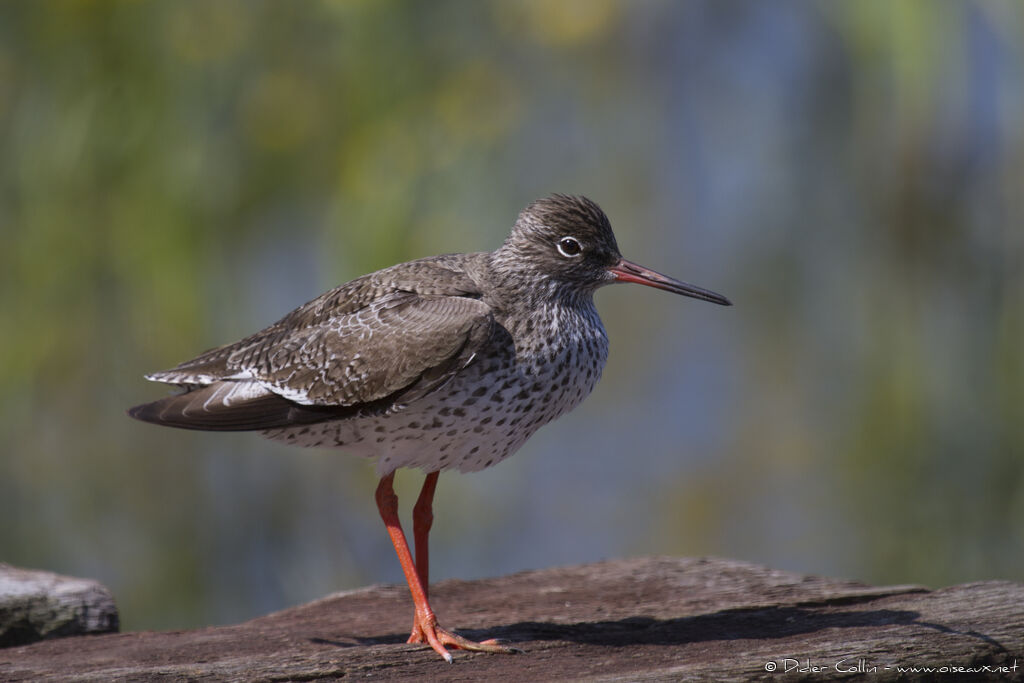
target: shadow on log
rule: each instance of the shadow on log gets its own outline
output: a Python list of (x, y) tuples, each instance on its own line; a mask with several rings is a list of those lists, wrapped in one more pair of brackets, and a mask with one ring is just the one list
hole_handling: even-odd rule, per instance
[(721, 559), (641, 558), (530, 572), (476, 581), (443, 581), (431, 586), (432, 603), (447, 625), (474, 639), (499, 638), (524, 651), (518, 655), (492, 655), (457, 652), (451, 666), (426, 647), (403, 644), (411, 624), (411, 604), (405, 586), (377, 586), (331, 595), (324, 599), (236, 625), (181, 632), (147, 632), (75, 637), (0, 650), (0, 678), (22, 682), (47, 677), (65, 680), (331, 680), (356, 677), (395, 680), (795, 680), (799, 679), (890, 680), (947, 679), (948, 674), (971, 675), (971, 680), (1022, 680), (1024, 664), (1024, 583), (989, 581), (931, 591), (917, 586), (872, 587), (849, 581), (807, 576)]

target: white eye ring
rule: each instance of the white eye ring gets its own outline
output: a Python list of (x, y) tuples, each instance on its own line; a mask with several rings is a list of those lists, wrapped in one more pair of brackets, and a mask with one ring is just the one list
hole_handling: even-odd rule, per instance
[(557, 248), (560, 254), (568, 258), (574, 258), (579, 256), (582, 254), (583, 248), (579, 240), (573, 237), (562, 237), (557, 244)]

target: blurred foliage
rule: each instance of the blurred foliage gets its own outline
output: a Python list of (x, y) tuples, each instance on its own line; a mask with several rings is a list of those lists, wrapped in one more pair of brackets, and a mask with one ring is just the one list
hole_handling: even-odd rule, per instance
[[(590, 403), (536, 436), (517, 458), (479, 476), (441, 478), (433, 575), (466, 577), (630, 553), (723, 554), (802, 571), (934, 585), (996, 577), (1024, 580), (1024, 11), (1014, 0), (747, 1), (495, 0), (488, 2), (54, 1), (0, 3), (0, 445), (0, 560), (100, 578), (114, 588), (126, 628), (174, 627), (237, 620), (368, 581), (401, 579), (372, 503), (373, 472), (367, 464), (326, 452), (294, 452), (250, 436), (164, 431), (128, 421), (122, 410), (160, 394), (140, 376), (256, 330), (329, 286), (397, 261), (436, 253), (494, 248), (524, 203), (554, 191), (587, 193), (608, 210), (626, 256), (731, 295), (738, 306), (726, 311), (623, 288), (598, 295), (613, 346), (605, 379)], [(418, 477), (402, 476), (401, 500), (414, 498)]]

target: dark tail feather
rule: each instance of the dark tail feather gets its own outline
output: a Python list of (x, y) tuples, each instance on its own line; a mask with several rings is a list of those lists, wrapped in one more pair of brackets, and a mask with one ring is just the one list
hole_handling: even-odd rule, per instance
[(301, 405), (269, 392), (258, 393), (250, 391), (246, 397), (235, 382), (220, 382), (131, 408), (127, 412), (129, 416), (139, 420), (161, 425), (187, 429), (217, 431), (245, 431), (270, 429), (319, 422), (340, 416), (337, 408)]

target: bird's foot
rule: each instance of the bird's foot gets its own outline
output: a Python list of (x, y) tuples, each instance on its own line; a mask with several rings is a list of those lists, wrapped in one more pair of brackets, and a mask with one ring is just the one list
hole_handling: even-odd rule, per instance
[(452, 663), (452, 656), (445, 647), (470, 651), (509, 654), (515, 654), (521, 652), (520, 650), (499, 644), (496, 638), (479, 642), (473, 641), (443, 628), (438, 625), (435, 619), (422, 623), (417, 619), (407, 643), (427, 643), (448, 662)]

